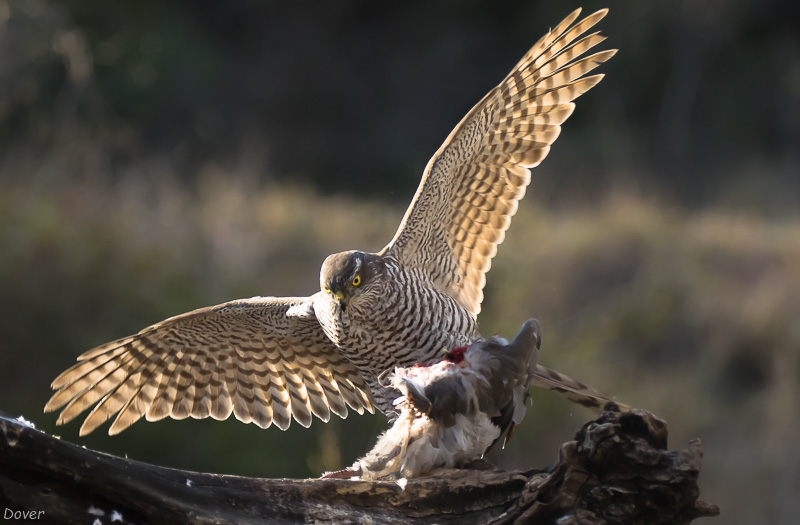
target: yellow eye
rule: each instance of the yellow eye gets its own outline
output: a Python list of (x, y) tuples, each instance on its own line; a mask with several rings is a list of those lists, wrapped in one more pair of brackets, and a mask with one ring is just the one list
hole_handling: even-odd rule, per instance
[(360, 285), (361, 283), (361, 277), (358, 275), (356, 275), (353, 280), (352, 283), (353, 286), (356, 287)]

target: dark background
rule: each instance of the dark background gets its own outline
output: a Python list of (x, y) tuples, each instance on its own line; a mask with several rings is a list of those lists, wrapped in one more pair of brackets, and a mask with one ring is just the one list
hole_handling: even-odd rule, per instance
[[(431, 154), (473, 104), (501, 79), (535, 41), (579, 4), (571, 2), (339, 2), (333, 3), (229, 1), (117, 2), (24, 0), (0, 3), (0, 410), (32, 419), (42, 428), (90, 447), (168, 466), (261, 476), (307, 476), (348, 464), (367, 449), (384, 425), (383, 417), (352, 418), (283, 433), (229, 421), (141, 422), (118, 437), (77, 438), (77, 423), (56, 429), (54, 415), (41, 415), (51, 380), (85, 350), (186, 310), (243, 296), (313, 294), (323, 256), (349, 248), (379, 250), (391, 237)], [(800, 218), (800, 7), (795, 1), (583, 2), (585, 15), (607, 5), (612, 11), (599, 27), (619, 54), (600, 69), (607, 77), (583, 98), (541, 167), (490, 273), (481, 321), (484, 333), (514, 334), (524, 318), (538, 316), (546, 331), (541, 361), (668, 419), (675, 449), (697, 436), (704, 440), (707, 461), (701, 479), (705, 499), (721, 505), (725, 523), (790, 523), (800, 510), (795, 498), (800, 489), (800, 412)], [(543, 467), (591, 414), (538, 390), (524, 425), (507, 450), (491, 458), (507, 468)]]
[[(59, 2), (7, 2), (3, 39), (1, 140), (7, 149), (38, 151), (68, 142), (78, 132), (103, 146), (102, 171), (113, 179), (130, 164), (155, 155), (167, 161), (181, 180), (192, 183), (199, 167), (208, 162), (240, 159), (244, 150), (265, 163), (259, 177), (280, 180), (299, 178), (325, 190), (391, 199), (394, 192), (413, 193), (421, 166), (464, 113), (509, 70), (536, 38), (574, 7), (550, 2), (421, 2), (399, 5), (364, 2), (308, 3), (303, 2), (203, 1), (154, 3), (77, 1)], [(704, 205), (728, 198), (772, 208), (777, 198), (782, 211), (797, 204), (786, 188), (796, 191), (800, 136), (798, 20), (800, 7), (795, 3), (736, 1), (627, 2), (614, 9), (602, 27), (610, 46), (622, 50), (603, 70), (609, 77), (571, 122), (566, 151), (582, 152), (550, 160), (561, 173), (556, 184), (566, 192), (596, 192), (610, 185), (608, 178), (581, 176), (597, 166), (597, 157), (616, 179), (664, 193), (681, 202)], [(88, 170), (77, 163), (63, 168), (76, 176)], [(587, 13), (605, 4), (590, 1)], [(756, 165), (769, 172), (753, 173)]]

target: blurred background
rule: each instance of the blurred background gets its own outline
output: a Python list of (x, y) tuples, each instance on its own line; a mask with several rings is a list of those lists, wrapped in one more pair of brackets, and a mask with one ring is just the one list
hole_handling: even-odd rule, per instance
[[(268, 477), (307, 477), (348, 465), (367, 450), (386, 423), (382, 416), (354, 417), (282, 432), (229, 421), (141, 422), (119, 436), (78, 437), (79, 422), (56, 428), (56, 414), (42, 414), (51, 380), (85, 350), (178, 313), (236, 298), (258, 295), (306, 295), (317, 291), (319, 264), (328, 253), (353, 248), (377, 251), (392, 237), (429, 158), (464, 114), (499, 81), (538, 38), (580, 4), (590, 13), (609, 2), (335, 2), (178, 1), (0, 0), (0, 410), (87, 447), (157, 464), (194, 470)], [(699, 436), (706, 454), (700, 481), (703, 499), (721, 505), (723, 523), (793, 523), (800, 511), (800, 150), (800, 3), (774, 0), (616, 2), (600, 27), (620, 53), (601, 69), (606, 80), (582, 98), (546, 161), (534, 170), (533, 182), (489, 275), (481, 321), (482, 332), (513, 336), (523, 320), (535, 315), (545, 327), (541, 362), (668, 420), (673, 450)], [(489, 458), (503, 468), (543, 468), (593, 413), (537, 389), (525, 422), (506, 450)]]

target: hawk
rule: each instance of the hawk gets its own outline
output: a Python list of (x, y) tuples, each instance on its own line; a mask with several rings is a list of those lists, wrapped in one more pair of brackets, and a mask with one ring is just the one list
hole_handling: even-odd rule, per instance
[[(326, 422), (332, 413), (345, 418), (349, 408), (359, 413), (377, 408), (392, 417), (392, 390), (378, 381), (385, 369), (409, 366), (441, 356), (441, 350), (467, 345), (479, 337), (477, 319), (481, 306), (485, 276), (530, 181), (530, 170), (543, 160), (575, 106), (572, 101), (596, 85), (603, 75), (585, 76), (616, 53), (614, 49), (583, 56), (606, 38), (597, 33), (585, 34), (607, 14), (603, 9), (576, 23), (580, 8), (552, 29), (529, 50), (502, 82), (488, 93), (453, 130), (427, 164), (420, 185), (393, 239), (378, 253), (349, 251), (328, 256), (321, 267), (320, 291), (309, 297), (280, 298), (264, 297), (237, 300), (175, 316), (128, 336), (90, 350), (51, 383), (55, 393), (44, 408), (46, 412), (62, 409), (56, 423), (64, 424), (94, 405), (79, 431), (84, 436), (114, 416), (108, 434), (117, 434), (141, 418), (154, 421), (164, 418), (235, 418), (264, 427), (288, 428), (292, 419), (307, 427), (314, 416)], [(584, 385), (538, 365), (532, 383), (551, 388), (586, 406), (601, 407), (607, 400)]]

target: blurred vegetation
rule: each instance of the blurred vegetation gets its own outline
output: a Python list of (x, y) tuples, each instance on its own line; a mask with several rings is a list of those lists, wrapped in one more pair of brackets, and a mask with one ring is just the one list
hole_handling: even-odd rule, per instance
[[(428, 158), (467, 110), (511, 67), (534, 40), (578, 4), (547, 2), (336, 3), (184, 2), (0, 1), (0, 409), (35, 421), (41, 428), (97, 449), (169, 466), (259, 476), (308, 476), (347, 464), (364, 452), (386, 423), (382, 416), (356, 417), (282, 432), (229, 421), (141, 422), (119, 436), (78, 438), (76, 423), (57, 429), (54, 415), (41, 415), (51, 380), (85, 350), (178, 313), (242, 296), (311, 294), (317, 289), (319, 265), (327, 254), (351, 248), (379, 250), (394, 232)], [(535, 315), (545, 327), (542, 362), (669, 420), (675, 449), (700, 436), (707, 454), (701, 481), (705, 499), (721, 505), (725, 523), (790, 523), (799, 512), (800, 376), (800, 4), (780, 1), (686, 1), (615, 4), (601, 29), (622, 52), (603, 68), (607, 79), (580, 101), (548, 159), (534, 172), (534, 181), (489, 275), (481, 321), (482, 332), (513, 335), (524, 319)], [(543, 467), (591, 414), (547, 392), (536, 391), (526, 420), (506, 451), (492, 453), (492, 461), (509, 468)], [(603, 2), (585, 1), (587, 11), (605, 6)]]
[[(513, 335), (524, 318), (538, 316), (545, 329), (542, 363), (593, 384), (627, 402), (653, 411), (670, 421), (674, 447), (700, 435), (708, 453), (703, 479), (710, 500), (725, 501), (732, 482), (748, 486), (756, 478), (764, 496), (751, 518), (779, 502), (780, 488), (797, 464), (796, 401), (800, 395), (800, 219), (770, 219), (715, 210), (690, 213), (634, 196), (616, 193), (586, 207), (545, 210), (533, 204), (522, 207), (490, 275), (481, 323), (483, 332)], [(302, 294), (315, 292), (319, 263), (330, 252), (356, 246), (377, 249), (392, 234), (403, 210), (370, 200), (320, 195), (311, 188), (241, 183), (248, 174), (220, 171), (204, 175), (192, 190), (177, 182), (144, 183), (145, 176), (109, 185), (80, 184), (54, 191), (4, 181), (0, 186), (0, 242), (5, 250), (0, 271), (3, 311), (2, 409), (22, 413), (47, 429), (99, 449), (165, 465), (211, 471), (272, 476), (306, 476), (347, 464), (364, 451), (384, 424), (380, 416), (357, 418), (282, 433), (226, 421), (140, 423), (114, 439), (100, 434), (77, 440), (78, 423), (56, 429), (53, 416), (37, 416), (49, 395), (48, 383), (84, 350), (180, 312), (230, 299), (260, 294)], [(590, 414), (548, 393), (536, 391), (528, 418), (507, 449), (492, 459), (510, 468), (541, 466)]]
[[(473, 104), (498, 82), (542, 33), (580, 4), (588, 12), (607, 6), (608, 2), (465, 1), (409, 2), (398, 5), (353, 0), (333, 3), (184, 0), (145, 4), (132, 0), (109, 3), (95, 0), (0, 0), (0, 137), (3, 172), (21, 177), (56, 170), (55, 176), (85, 177), (87, 170), (118, 178), (133, 163), (156, 156), (182, 181), (192, 181), (204, 163), (248, 158), (264, 166), (259, 174), (278, 180), (299, 179), (325, 189), (393, 199), (394, 192), (413, 193), (419, 172), (438, 145)], [(800, 149), (800, 3), (782, 0), (681, 0), (627, 3), (615, 6), (599, 28), (621, 52), (602, 69), (607, 78), (578, 109), (558, 143), (562, 150), (583, 153), (547, 159), (559, 177), (542, 181), (548, 188), (587, 195), (615, 181), (662, 192), (679, 201), (694, 204), (728, 202), (784, 212), (798, 204)], [(57, 164), (28, 161), (53, 148), (68, 148), (70, 153)], [(600, 166), (606, 172), (603, 178), (583, 176)]]

